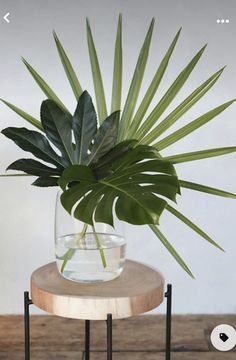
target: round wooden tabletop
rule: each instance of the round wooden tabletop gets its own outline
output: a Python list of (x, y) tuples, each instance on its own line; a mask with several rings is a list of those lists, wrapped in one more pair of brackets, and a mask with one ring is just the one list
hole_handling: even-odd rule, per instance
[(62, 277), (59, 273), (57, 269), (56, 263), (50, 263), (34, 271), (31, 277), (31, 298), (34, 304), (41, 309), (49, 313), (64, 317), (70, 318), (94, 320), (102, 320), (107, 318), (107, 314), (112, 314), (113, 319), (124, 318), (139, 314), (144, 313), (157, 307), (162, 303), (164, 296), (164, 279), (160, 272), (150, 267), (135, 261), (127, 260), (121, 276), (114, 280), (106, 282), (89, 284), (73, 282)]

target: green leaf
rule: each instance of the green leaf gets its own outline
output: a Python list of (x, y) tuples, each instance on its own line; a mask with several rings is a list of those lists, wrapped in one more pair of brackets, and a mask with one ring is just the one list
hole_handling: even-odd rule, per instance
[(38, 177), (32, 184), (32, 185), (40, 187), (47, 187), (58, 186), (58, 179), (60, 178), (56, 177), (50, 177), (45, 176), (43, 177)]
[[(68, 190), (64, 190), (64, 192), (61, 197), (61, 202), (63, 206), (68, 212), (70, 214), (71, 214), (74, 204), (84, 196), (84, 194), (88, 193), (88, 192), (93, 190), (96, 184), (96, 182), (93, 178), (93, 180), (87, 183), (86, 184), (86, 180), (80, 180), (79, 182), (79, 186), (74, 185), (70, 188)], [(59, 180), (59, 184), (65, 181), (62, 174), (62, 176)], [(78, 166), (82, 167), (84, 165), (78, 165)], [(93, 204), (94, 208), (97, 204)], [(72, 165), (75, 167), (77, 165)], [(77, 170), (77, 175), (78, 173), (78, 168)]]
[(87, 38), (89, 53), (90, 60), (93, 78), (95, 92), (97, 105), (97, 110), (100, 123), (104, 121), (103, 120), (107, 118), (107, 110), (105, 97), (103, 83), (99, 64), (96, 50), (88, 18), (86, 21), (87, 29)]
[[(178, 191), (178, 179), (172, 176), (162, 175), (133, 174), (135, 175), (130, 176), (127, 181), (128, 176), (119, 178), (114, 181), (111, 181), (111, 184), (114, 186), (122, 184), (122, 186), (128, 190), (129, 185), (132, 186), (138, 184), (138, 182), (143, 187), (137, 190), (141, 190), (143, 194), (147, 194), (151, 193), (164, 196), (166, 198), (176, 202), (176, 195)], [(132, 190), (135, 191), (135, 189)]]
[(107, 193), (105, 193), (98, 203), (96, 208), (95, 217), (95, 221), (98, 222), (104, 223), (105, 222), (109, 225), (113, 227), (114, 227), (113, 210), (114, 201), (115, 201), (117, 194), (116, 196), (116, 191), (110, 191)]
[(153, 98), (156, 93), (159, 86), (164, 75), (169, 62), (171, 56), (173, 52), (179, 37), (181, 30), (181, 28), (177, 33), (172, 42), (164, 57), (161, 62), (149, 87), (132, 121), (132, 123), (130, 129), (129, 129), (126, 137), (129, 138), (133, 138), (141, 123), (143, 118), (147, 111)]
[(44, 80), (34, 69), (23, 57), (22, 60), (28, 70), (32, 76), (35, 81), (39, 86), (46, 96), (47, 98), (53, 100), (60, 108), (68, 113), (69, 113), (69, 111), (61, 101), (50, 87)]
[(8, 127), (8, 128), (2, 130), (3, 135), (14, 141), (19, 147), (25, 151), (30, 152), (35, 156), (40, 159), (48, 163), (58, 166), (58, 165), (63, 166), (62, 160), (56, 153), (52, 148), (46, 137), (41, 134), (41, 133), (23, 128)]
[(194, 91), (178, 106), (159, 124), (148, 134), (142, 139), (142, 143), (149, 144), (156, 140), (159, 136), (169, 128), (179, 119), (201, 99), (213, 86), (219, 78), (223, 72), (224, 68), (222, 68), (214, 74), (208, 79), (199, 87)]
[(185, 216), (175, 209), (168, 204), (166, 208), (168, 211), (184, 223), (188, 226), (198, 234), (211, 244), (223, 251), (224, 251), (222, 247), (220, 246), (212, 239), (201, 229)]
[[(88, 194), (84, 193), (82, 198), (80, 198), (80, 201), (76, 207), (74, 211), (73, 216), (81, 221), (85, 222), (91, 225), (93, 225), (93, 220), (94, 210), (99, 202), (99, 201), (102, 196), (102, 190), (101, 186), (98, 185), (100, 184), (94, 184), (91, 192), (87, 193)], [(79, 184), (80, 185), (75, 185), (75, 187), (81, 185)]]
[(112, 114), (105, 120), (103, 122), (99, 128), (94, 138), (94, 143), (89, 156), (88, 164), (96, 162), (96, 161), (110, 150), (111, 150), (114, 145), (117, 138), (118, 125), (119, 121), (120, 112), (118, 111)]
[[(163, 160), (159, 159), (153, 160), (147, 160), (144, 162), (138, 162), (142, 160), (141, 158), (136, 158), (136, 161), (131, 159), (135, 159), (135, 157), (130, 156), (129, 159), (131, 161), (127, 161), (128, 156), (124, 156), (123, 159), (123, 164), (121, 158), (119, 162), (114, 162), (111, 166), (111, 170), (115, 171), (119, 170), (120, 172), (119, 178), (127, 175), (132, 176), (141, 172), (147, 172), (151, 170), (153, 172), (163, 173), (174, 176), (176, 175), (175, 170), (172, 164)], [(151, 177), (157, 175), (145, 175)], [(134, 152), (133, 150), (132, 153)], [(144, 159), (144, 154), (143, 157)]]
[(157, 224), (160, 216), (164, 209), (166, 204), (164, 200), (159, 198), (151, 193), (147, 194), (143, 194), (143, 188), (138, 186), (133, 186), (131, 191), (129, 186), (122, 184), (113, 185), (111, 181), (102, 179), (96, 188), (95, 186), (92, 191), (83, 197), (83, 198), (76, 208), (74, 216), (84, 222), (86, 218), (86, 223), (92, 224), (94, 210), (103, 194), (115, 190), (117, 199), (115, 206), (115, 210), (118, 218), (135, 225), (140, 225), (150, 223)]
[(199, 117), (183, 127), (166, 137), (153, 145), (154, 146), (160, 151), (178, 141), (194, 131), (213, 119), (231, 105), (235, 100), (231, 100), (231, 101), (225, 103), (219, 106)]
[(214, 195), (219, 196), (236, 199), (236, 194), (232, 193), (219, 189), (196, 183), (191, 182), (183, 180), (179, 180), (180, 187), (181, 187), (206, 193)]
[(181, 267), (193, 278), (195, 277), (193, 275), (189, 268), (184, 261), (180, 256), (169, 242), (167, 239), (157, 226), (153, 225), (149, 225), (149, 226), (151, 229), (159, 239), (169, 252), (174, 258)]
[[(61, 178), (68, 183), (72, 182), (73, 181), (88, 181), (88, 183), (93, 181), (96, 182), (96, 180), (94, 180), (94, 174), (91, 168), (87, 166), (83, 165), (72, 165), (74, 166), (70, 166), (64, 170), (63, 175)], [(70, 190), (74, 188), (72, 186), (72, 188)]]
[(220, 148), (210, 149), (198, 151), (186, 153), (178, 154), (166, 157), (163, 158), (168, 161), (169, 161), (173, 164), (183, 163), (193, 161), (214, 157), (220, 156), (231, 153), (236, 151), (236, 147), (222, 147), (224, 148)]
[[(135, 225), (152, 224), (159, 224), (159, 219), (166, 206), (166, 201), (158, 197), (152, 193), (145, 192), (147, 193), (143, 194), (142, 191), (143, 187), (136, 186), (133, 190), (133, 194), (130, 193), (129, 185), (127, 186), (122, 185), (123, 194), (118, 197), (115, 208), (116, 210), (117, 217), (121, 220), (128, 222)], [(117, 188), (117, 185), (114, 187)]]
[(80, 98), (75, 112), (72, 121), (72, 125), (76, 146), (76, 159), (79, 164), (83, 163), (87, 160), (88, 154), (88, 150), (95, 135), (97, 130), (97, 118), (95, 110), (90, 96), (87, 91), (84, 91)]
[(124, 108), (120, 122), (119, 133), (118, 138), (119, 142), (125, 139), (126, 133), (129, 129), (137, 101), (141, 86), (145, 70), (148, 57), (151, 40), (154, 26), (154, 18), (153, 18), (150, 25), (142, 47), (139, 55), (130, 86)]
[(112, 96), (111, 113), (112, 113), (116, 111), (121, 110), (121, 105), (122, 83), (122, 69), (123, 65), (122, 46), (122, 16), (120, 13), (119, 17), (115, 47), (114, 62), (113, 77)]
[(8, 102), (2, 99), (0, 99), (2, 102), (15, 112), (20, 116), (23, 118), (32, 125), (39, 129), (39, 130), (43, 131), (43, 128), (40, 121), (28, 114), (19, 108)]
[[(150, 164), (152, 166), (155, 172), (155, 166), (159, 166), (159, 164), (163, 164), (162, 160), (159, 156), (159, 154), (157, 150), (153, 147), (145, 145), (138, 145), (132, 149), (132, 148), (122, 156), (123, 157), (118, 158), (112, 162), (112, 169), (120, 170), (126, 166), (135, 164), (145, 158), (146, 159), (154, 159), (154, 163)], [(166, 165), (171, 172), (171, 174), (176, 174), (174, 167), (170, 162), (165, 162)], [(119, 143), (116, 147), (116, 149), (119, 145)]]
[[(128, 183), (131, 186), (136, 183), (138, 182), (140, 184), (145, 184), (145, 192), (151, 192), (164, 196), (169, 199), (175, 202), (176, 200), (176, 193), (177, 195), (176, 189), (178, 189), (179, 183), (178, 185), (178, 181), (177, 177), (160, 174), (156, 175), (144, 174), (137, 173), (130, 176)], [(123, 181), (123, 179), (125, 183), (127, 176), (123, 175), (123, 176), (119, 178), (119, 182)], [(129, 169), (128, 169), (127, 173), (130, 173)], [(126, 174), (126, 171), (123, 173)], [(113, 184), (115, 184), (114, 181)], [(137, 171), (138, 173), (138, 168)], [(150, 184), (152, 185), (147, 185)]]
[(81, 95), (83, 91), (81, 87), (80, 83), (76, 74), (68, 57), (56, 33), (54, 31), (53, 33), (54, 39), (56, 44), (59, 55), (66, 74), (72, 89), (77, 100), (79, 100), (79, 98)]
[(28, 176), (32, 176), (34, 175), (24, 174), (0, 174), (0, 177), (11, 177), (24, 176), (22, 177)]
[[(166, 163), (162, 160), (155, 160), (156, 166), (148, 160), (153, 154), (146, 155), (147, 152), (140, 158), (137, 147), (130, 152), (136, 152), (136, 157), (123, 156), (124, 164), (113, 162), (112, 165), (111, 174), (99, 180), (92, 169), (83, 165), (71, 166), (65, 169), (60, 179), (64, 192), (61, 197), (62, 204), (69, 213), (74, 209), (73, 213), (76, 218), (88, 224), (93, 224), (94, 219), (113, 225), (113, 205), (119, 219), (137, 225), (158, 223), (160, 216), (166, 205), (167, 202), (154, 194), (160, 194), (164, 196), (174, 198), (179, 188), (178, 179), (174, 176), (168, 174), (173, 171), (173, 167), (170, 163)], [(101, 207), (100, 201), (103, 205)]]
[(17, 170), (22, 171), (28, 174), (38, 176), (42, 176), (61, 175), (64, 169), (63, 167), (59, 168), (53, 168), (49, 167), (38, 161), (31, 159), (20, 159), (10, 164), (7, 168), (7, 170)]
[[(161, 158), (158, 158), (158, 154), (154, 147), (144, 145), (140, 145), (132, 149), (130, 149), (119, 158), (113, 160), (108, 169), (103, 167), (102, 171), (108, 175), (112, 175), (114, 171), (119, 172), (116, 177), (116, 182), (118, 178), (119, 182), (125, 177), (129, 176), (129, 185), (134, 179), (134, 177), (141, 173), (148, 172), (153, 172), (171, 175), (173, 176), (164, 179), (164, 188), (161, 189), (162, 183), (162, 176), (157, 175), (158, 181), (155, 181), (155, 174), (148, 179), (152, 179), (151, 183), (155, 183), (156, 188), (154, 189), (149, 186), (150, 185), (146, 186), (146, 190), (152, 191), (160, 194), (165, 191), (165, 196), (175, 201), (175, 197), (174, 193), (170, 190), (169, 186), (174, 186), (176, 191), (180, 194), (180, 189), (174, 166), (170, 162), (166, 161)], [(95, 173), (99, 175), (97, 178), (100, 179), (100, 160), (93, 168)], [(147, 175), (141, 174), (142, 178), (145, 182), (151, 184), (146, 179), (151, 175)], [(116, 149), (121, 144), (118, 144), (114, 149), (114, 153)], [(141, 177), (138, 177), (139, 182), (142, 183)], [(146, 162), (142, 162), (143, 159), (146, 159)]]
[[(137, 142), (136, 140), (126, 140), (116, 145), (109, 151), (103, 156), (99, 158), (98, 162), (96, 164), (96, 169), (100, 168), (107, 165), (111, 165), (115, 160), (117, 160), (122, 157), (126, 154), (133, 149), (134, 145), (138, 143)], [(155, 153), (157, 153), (156, 149), (155, 148)]]
[(40, 114), (41, 112), (41, 121), (46, 134), (48, 138), (60, 151), (62, 155), (63, 161), (66, 166), (74, 163), (74, 151), (72, 145), (72, 137), (71, 120), (71, 116), (59, 107), (56, 103), (51, 100), (46, 100), (42, 102)]
[(140, 140), (149, 132), (156, 122), (164, 112), (181, 89), (189, 77), (202, 55), (206, 47), (206, 44), (194, 57), (190, 62), (183, 70), (176, 79), (159, 102), (155, 107), (151, 113), (144, 122), (140, 128), (135, 135), (136, 139)]

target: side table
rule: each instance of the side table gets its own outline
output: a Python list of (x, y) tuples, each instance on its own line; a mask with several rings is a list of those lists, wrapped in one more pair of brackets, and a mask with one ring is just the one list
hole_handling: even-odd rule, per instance
[(165, 296), (167, 300), (166, 323), (166, 360), (170, 360), (171, 352), (171, 316), (172, 286), (168, 283), (166, 293), (164, 289), (164, 279), (160, 272), (150, 267), (135, 261), (127, 260), (124, 270), (120, 277), (111, 281), (91, 284), (73, 282), (64, 278), (59, 274), (55, 262), (46, 265), (34, 271), (31, 277), (31, 299), (27, 290), (24, 294), (24, 315), (25, 337), (25, 360), (30, 360), (30, 325), (29, 306), (33, 304), (48, 313), (67, 318), (81, 319), (85, 320), (85, 360), (89, 360), (90, 352), (90, 320), (105, 320), (107, 324), (107, 360), (112, 360), (112, 323), (113, 319), (127, 318), (135, 315), (142, 314), (159, 306), (163, 301)]

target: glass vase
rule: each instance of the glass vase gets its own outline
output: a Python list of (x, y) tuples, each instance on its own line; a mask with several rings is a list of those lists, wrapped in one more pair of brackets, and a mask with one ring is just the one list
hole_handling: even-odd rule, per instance
[(67, 212), (63, 207), (60, 200), (61, 192), (59, 191), (56, 198), (55, 217), (55, 249), (57, 268), (61, 275), (67, 279), (74, 281), (90, 283), (110, 281), (118, 277), (122, 272), (125, 264), (126, 246), (126, 242), (123, 236), (123, 224), (115, 219), (115, 223), (114, 228), (106, 224), (100, 223), (94, 223), (94, 227), (86, 224), (76, 219)]

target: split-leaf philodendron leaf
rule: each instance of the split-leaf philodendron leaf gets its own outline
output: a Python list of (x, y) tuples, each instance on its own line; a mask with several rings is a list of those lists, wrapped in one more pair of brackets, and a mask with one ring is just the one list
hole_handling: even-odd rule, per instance
[[(152, 224), (158, 224), (160, 216), (167, 204), (167, 201), (157, 195), (159, 195), (175, 201), (179, 186), (173, 165), (161, 159), (153, 159), (153, 153), (149, 151), (149, 147), (138, 146), (116, 160), (109, 166), (110, 172), (107, 176), (101, 179), (97, 179), (96, 174), (96, 165), (93, 169), (82, 165), (76, 165), (68, 167), (63, 173), (60, 179), (60, 183), (64, 191), (61, 197), (62, 204), (70, 214), (75, 205), (77, 205), (73, 211), (74, 217), (88, 224), (93, 225), (93, 219), (99, 222), (107, 223), (113, 226), (113, 206), (115, 203), (115, 211), (119, 219), (135, 225)], [(73, 186), (65, 188), (72, 183)]]
[[(234, 100), (230, 100), (217, 106), (204, 114), (197, 114), (194, 119), (190, 118), (186, 125), (163, 137), (164, 132), (168, 130), (197, 104), (216, 84), (223, 73), (225, 67), (212, 71), (201, 84), (196, 84), (196, 88), (173, 108), (172, 103), (185, 85), (191, 82), (191, 75), (200, 64), (206, 45), (193, 54), (173, 80), (162, 96), (157, 91), (164, 80), (180, 38), (181, 28), (167, 45), (166, 51), (143, 97), (138, 104), (154, 28), (154, 18), (151, 22), (141, 48), (126, 98), (122, 100), (123, 66), (123, 50), (122, 15), (118, 21), (117, 32), (115, 41), (111, 104), (111, 114), (107, 113), (107, 106), (100, 63), (89, 20), (87, 19), (87, 40), (96, 100), (96, 111), (88, 91), (82, 91), (83, 87), (61, 42), (55, 32), (53, 34), (59, 56), (77, 102), (76, 110), (73, 114), (36, 70), (27, 61), (22, 59), (28, 71), (47, 98), (41, 105), (41, 121), (7, 100), (0, 100), (31, 125), (37, 128), (37, 131), (22, 128), (10, 127), (1, 132), (12, 140), (22, 149), (33, 155), (41, 161), (25, 158), (13, 162), (7, 169), (23, 171), (25, 175), (38, 176), (32, 185), (44, 187), (60, 185), (63, 190), (62, 203), (69, 213), (73, 210), (75, 217), (91, 225), (96, 221), (113, 224), (114, 209), (119, 219), (136, 225), (147, 224), (177, 262), (189, 275), (193, 276), (189, 268), (159, 228), (159, 219), (164, 209), (188, 226), (208, 242), (222, 249), (214, 240), (183, 214), (168, 203), (176, 200), (176, 195), (180, 193), (181, 188), (236, 199), (236, 195), (230, 192), (186, 180), (178, 180), (174, 167), (180, 163), (191, 162), (232, 153), (236, 151), (236, 146), (208, 149), (201, 148), (186, 152), (171, 153), (164, 158), (160, 152), (201, 128), (216, 117), (223, 119), (222, 113), (233, 104)], [(63, 269), (74, 251), (70, 251), (64, 260)], [(104, 265), (104, 253), (100, 250)], [(6, 174), (0, 176), (10, 176)]]

